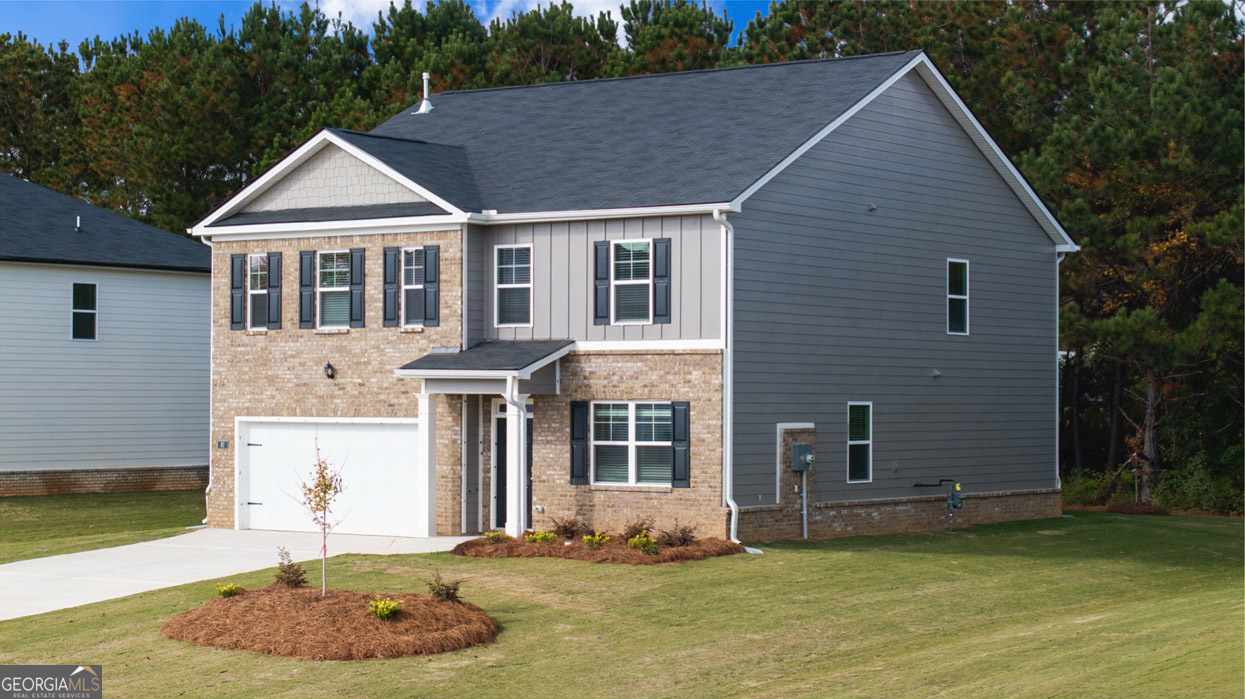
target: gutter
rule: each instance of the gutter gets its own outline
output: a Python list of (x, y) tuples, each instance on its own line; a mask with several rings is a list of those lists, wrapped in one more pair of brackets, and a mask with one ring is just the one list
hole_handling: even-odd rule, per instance
[(739, 515), (739, 507), (733, 497), (733, 354), (734, 242), (735, 236), (733, 227), (723, 214), (722, 209), (718, 208), (712, 211), (713, 219), (721, 225), (726, 241), (726, 303), (727, 311), (724, 320), (723, 336), (724, 340), (723, 359), (723, 405), (722, 409), (723, 421), (722, 431), (723, 439), (722, 459), (723, 465), (723, 492), (725, 504), (730, 508), (731, 516), (729, 536), (731, 541), (740, 543), (737, 535)]

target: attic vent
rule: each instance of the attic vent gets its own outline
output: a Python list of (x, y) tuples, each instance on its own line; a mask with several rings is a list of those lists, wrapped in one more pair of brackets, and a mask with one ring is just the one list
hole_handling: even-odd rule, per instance
[(423, 96), (414, 114), (428, 114), (433, 108), (428, 98), (429, 94), (429, 81), (430, 75), (427, 71), (422, 74), (423, 82)]
[(75, 219), (75, 229), (74, 227), (75, 232), (81, 232), (81, 223), (80, 216), (76, 216)]

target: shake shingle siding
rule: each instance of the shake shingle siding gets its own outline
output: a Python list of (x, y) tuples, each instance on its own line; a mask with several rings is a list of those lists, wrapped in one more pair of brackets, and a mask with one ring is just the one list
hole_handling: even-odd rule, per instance
[[(743, 506), (776, 502), (775, 422), (817, 423), (816, 501), (835, 501), (931, 494), (912, 483), (957, 478), (970, 493), (1055, 487), (1055, 250), (1048, 237), (922, 80), (910, 73), (762, 188), (731, 219), (735, 227), (734, 478), (736, 500)], [(873, 482), (846, 484), (847, 402), (873, 402)], [(970, 260), (970, 335), (946, 333), (946, 258)]]

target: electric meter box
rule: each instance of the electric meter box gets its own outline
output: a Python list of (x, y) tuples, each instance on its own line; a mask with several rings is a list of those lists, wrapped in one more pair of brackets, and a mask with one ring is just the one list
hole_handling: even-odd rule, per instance
[(798, 472), (806, 471), (810, 468), (810, 464), (813, 454), (813, 447), (809, 444), (792, 444), (792, 470)]

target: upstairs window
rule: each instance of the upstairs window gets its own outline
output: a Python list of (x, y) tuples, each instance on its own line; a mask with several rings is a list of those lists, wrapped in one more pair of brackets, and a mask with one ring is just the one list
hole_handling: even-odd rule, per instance
[(947, 334), (958, 334), (965, 335), (969, 334), (969, 262), (965, 260), (947, 259)]
[(402, 256), (402, 298), (403, 326), (423, 325), (425, 300), (424, 295), (425, 267), (425, 253), (423, 248), (403, 249)]
[(319, 327), (348, 327), (350, 322), (350, 263), (348, 250), (318, 253), (318, 273)]
[(667, 485), (671, 483), (674, 452), (672, 448), (673, 432), (673, 409), (670, 403), (612, 402), (593, 404), (592, 423), (592, 449), (594, 482), (639, 485)]
[(252, 329), (267, 328), (268, 324), (268, 254), (250, 254), (247, 259), (247, 295), (249, 304), (248, 327)]
[(871, 482), (872, 444), (872, 404), (868, 402), (848, 403), (847, 483), (864, 483)]
[(496, 289), (495, 310), (495, 324), (499, 327), (530, 327), (532, 315), (532, 247), (528, 245), (508, 245), (496, 247), (495, 285)]
[(71, 338), (75, 340), (97, 340), (97, 285), (88, 283), (73, 283), (72, 288), (71, 315)]
[(647, 240), (614, 242), (612, 246), (612, 268), (613, 324), (647, 324), (652, 322), (652, 276), (651, 241)]

